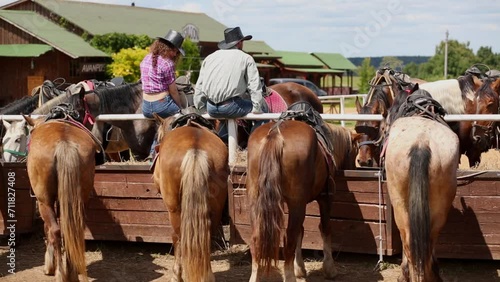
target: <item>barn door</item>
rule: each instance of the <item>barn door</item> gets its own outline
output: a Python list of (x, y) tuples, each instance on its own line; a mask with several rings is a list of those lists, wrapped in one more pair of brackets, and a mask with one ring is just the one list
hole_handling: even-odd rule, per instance
[(28, 76), (27, 79), (27, 95), (31, 95), (33, 89), (38, 86), (42, 85), (45, 79), (44, 80), (44, 76)]

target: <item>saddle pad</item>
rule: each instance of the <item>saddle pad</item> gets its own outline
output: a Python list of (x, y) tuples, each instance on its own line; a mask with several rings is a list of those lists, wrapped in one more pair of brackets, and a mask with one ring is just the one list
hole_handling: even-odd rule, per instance
[(276, 91), (272, 90), (271, 89), (271, 93), (266, 97), (265, 98), (266, 103), (268, 104), (269, 112), (272, 113), (279, 113), (283, 112), (287, 110), (287, 106), (286, 103), (282, 97)]

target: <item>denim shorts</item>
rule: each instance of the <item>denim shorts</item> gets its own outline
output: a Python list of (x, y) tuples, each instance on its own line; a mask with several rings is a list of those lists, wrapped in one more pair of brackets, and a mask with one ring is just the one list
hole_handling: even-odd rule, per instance
[(151, 101), (153, 102), (143, 100), (142, 107), (142, 111), (144, 116), (148, 118), (153, 118), (153, 112), (164, 118), (174, 115), (180, 112), (179, 108), (170, 95), (164, 98), (157, 101)]

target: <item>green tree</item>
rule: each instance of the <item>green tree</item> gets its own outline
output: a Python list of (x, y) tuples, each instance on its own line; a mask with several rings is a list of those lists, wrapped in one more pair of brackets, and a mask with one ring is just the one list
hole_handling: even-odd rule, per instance
[(127, 49), (122, 49), (118, 52), (111, 54), (113, 62), (107, 66), (107, 71), (112, 77), (116, 77), (120, 76), (124, 77), (126, 82), (137, 82), (140, 78), (140, 64), (143, 59), (148, 53), (148, 48), (144, 49), (138, 48), (125, 48)]
[[(456, 40), (448, 40), (448, 78), (455, 78), (464, 74), (469, 67), (478, 62), (478, 60), (470, 47), (470, 42), (461, 43)], [(443, 79), (444, 73), (444, 63), (445, 43), (443, 40), (436, 48), (436, 52), (434, 56), (430, 58), (428, 62), (424, 64), (424, 69), (427, 70), (425, 79), (431, 80), (438, 79)]]
[(407, 74), (411, 77), (419, 77), (419, 65), (414, 62), (410, 62), (403, 68), (403, 72)]
[(492, 69), (499, 69), (500, 67), (500, 53), (498, 54), (493, 53), (491, 47), (487, 47), (481, 46), (478, 50), (476, 54), (477, 58), (478, 58), (478, 62), (486, 65)]
[(387, 67), (387, 66), (391, 68), (391, 69), (395, 69), (402, 70), (403, 68), (403, 61), (395, 57), (389, 56), (387, 56), (382, 58), (379, 68)]
[(154, 40), (146, 35), (137, 35), (121, 33), (109, 33), (102, 35), (96, 35), (90, 39), (90, 45), (108, 54), (118, 53), (120, 50), (130, 48), (137, 48), (144, 49), (150, 46)]
[(191, 82), (195, 83), (199, 75), (199, 71), (201, 67), (201, 63), (200, 50), (197, 44), (193, 42), (187, 37), (184, 41), (182, 46), (185, 52), (185, 56), (181, 58), (181, 59), (176, 65), (176, 70), (178, 71), (178, 75), (183, 75), (187, 71), (192, 71)]
[(369, 83), (375, 74), (376, 70), (375, 69), (371, 64), (371, 59), (368, 57), (363, 60), (361, 65), (358, 69), (359, 79), (359, 85), (358, 83), (360, 93), (366, 93), (368, 92), (370, 87)]

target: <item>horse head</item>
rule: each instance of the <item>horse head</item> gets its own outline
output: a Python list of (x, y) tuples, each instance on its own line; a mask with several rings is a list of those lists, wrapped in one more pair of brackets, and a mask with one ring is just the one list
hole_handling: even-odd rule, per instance
[(4, 161), (9, 162), (14, 162), (23, 160), (27, 155), (27, 142), (28, 130), (25, 120), (19, 121), (15, 121), (10, 123), (2, 119), (3, 125), (6, 129), (4, 137), (2, 139), (2, 144), (3, 152), (2, 156)]
[[(498, 114), (500, 111), (499, 94), (500, 96), (500, 78), (486, 78), (483, 84), (476, 92), (476, 114)], [(474, 121), (472, 125), (471, 135), (474, 147), (482, 152), (486, 152), (492, 145), (492, 141), (498, 133), (496, 129), (496, 121)]]

